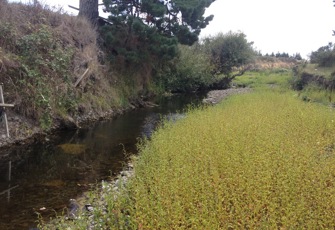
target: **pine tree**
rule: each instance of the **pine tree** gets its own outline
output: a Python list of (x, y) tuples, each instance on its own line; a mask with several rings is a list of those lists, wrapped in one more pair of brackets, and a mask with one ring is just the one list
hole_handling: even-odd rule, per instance
[(176, 37), (180, 43), (190, 45), (197, 41), (201, 30), (206, 27), (213, 18), (213, 14), (204, 18), (205, 9), (209, 7), (215, 0), (103, 0), (106, 7), (106, 11), (111, 13), (109, 19), (112, 21), (131, 21), (136, 18), (143, 22), (146, 25), (150, 27), (155, 27), (160, 34), (169, 37)]
[(110, 57), (115, 60), (126, 64), (143, 64), (143, 62), (150, 62), (154, 66), (172, 59), (177, 55), (177, 43), (190, 45), (197, 41), (201, 30), (206, 27), (213, 18), (213, 16), (204, 17), (205, 10), (214, 0), (104, 0), (105, 7), (105, 11), (110, 13), (109, 19), (111, 25), (106, 26), (102, 29), (102, 33), (105, 39), (105, 44), (111, 52)]

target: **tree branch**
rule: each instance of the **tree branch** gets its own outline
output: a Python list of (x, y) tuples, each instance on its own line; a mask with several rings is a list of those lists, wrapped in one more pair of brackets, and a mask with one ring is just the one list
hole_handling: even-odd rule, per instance
[(252, 69), (252, 65), (247, 65), (249, 66), (244, 66), (238, 73), (234, 74), (230, 77), (228, 77), (232, 80), (236, 77), (241, 76), (247, 71)]

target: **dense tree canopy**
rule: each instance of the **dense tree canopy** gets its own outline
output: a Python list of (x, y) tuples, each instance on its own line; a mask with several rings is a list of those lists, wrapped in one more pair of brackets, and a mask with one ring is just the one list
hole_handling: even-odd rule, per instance
[(159, 33), (169, 37), (177, 37), (180, 43), (190, 45), (197, 41), (201, 30), (207, 26), (209, 22), (213, 19), (213, 14), (204, 18), (205, 9), (211, 5), (216, 0), (103, 0), (106, 7), (106, 11), (110, 13), (109, 19), (114, 23), (126, 22), (132, 21), (136, 18), (147, 26), (156, 28)]
[(215, 0), (104, 0), (105, 7), (105, 11), (110, 13), (109, 20), (111, 24), (106, 26), (102, 29), (105, 45), (110, 52), (109, 57), (121, 66), (136, 66), (150, 63), (151, 67), (159, 69), (163, 63), (173, 59), (178, 53), (177, 43), (190, 45), (197, 41), (201, 30), (206, 27), (213, 17), (213, 16), (204, 17), (205, 10)]

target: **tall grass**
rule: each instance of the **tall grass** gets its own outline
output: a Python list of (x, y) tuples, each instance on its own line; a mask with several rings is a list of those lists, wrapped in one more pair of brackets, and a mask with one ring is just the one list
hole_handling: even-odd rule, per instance
[(94, 218), (95, 222), (99, 222), (101, 229), (275, 229), (334, 228), (335, 208), (335, 150), (335, 132), (334, 111), (313, 103), (303, 103), (290, 93), (275, 93), (267, 91), (261, 91), (252, 94), (233, 96), (218, 106), (190, 112), (185, 119), (179, 121), (174, 125), (166, 124), (152, 136), (152, 140), (140, 146), (140, 157), (135, 162), (135, 175), (128, 183), (126, 189), (115, 197), (111, 191), (106, 198), (108, 205), (106, 214), (97, 213)]

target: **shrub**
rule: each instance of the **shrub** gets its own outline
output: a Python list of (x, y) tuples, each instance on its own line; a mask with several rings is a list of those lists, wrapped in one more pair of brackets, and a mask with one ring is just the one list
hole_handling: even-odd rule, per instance
[(166, 89), (170, 91), (188, 92), (200, 90), (207, 87), (212, 84), (213, 80), (214, 80), (212, 72), (213, 72), (213, 66), (211, 65), (209, 56), (203, 51), (203, 47), (198, 44), (191, 46), (186, 46), (180, 45), (179, 48), (180, 53), (179, 57), (175, 60), (173, 65), (170, 70), (164, 73), (165, 77), (165, 81)]

